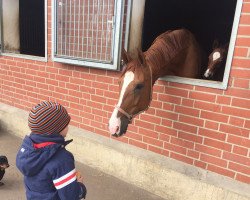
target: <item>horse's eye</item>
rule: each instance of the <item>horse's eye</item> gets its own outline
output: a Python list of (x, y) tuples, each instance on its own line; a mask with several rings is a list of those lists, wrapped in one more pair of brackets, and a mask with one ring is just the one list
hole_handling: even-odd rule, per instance
[(137, 91), (141, 90), (144, 86), (143, 84), (137, 84), (134, 90)]

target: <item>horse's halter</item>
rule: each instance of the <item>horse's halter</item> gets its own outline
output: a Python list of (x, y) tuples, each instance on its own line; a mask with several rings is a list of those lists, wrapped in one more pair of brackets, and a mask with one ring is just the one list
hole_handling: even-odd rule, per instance
[[(145, 109), (141, 111), (134, 115), (130, 114), (125, 111), (120, 107), (117, 105), (115, 107), (116, 109), (128, 118), (129, 122), (131, 122), (134, 116), (135, 116), (141, 113), (142, 112), (143, 112), (149, 108), (150, 104), (150, 103), (149, 103), (148, 107)], [(153, 88), (152, 84), (153, 84), (152, 70), (150, 66), (148, 66), (150, 71), (150, 78), (151, 82), (150, 85), (151, 83), (150, 92), (150, 101), (151, 103), (152, 98), (152, 86)]]

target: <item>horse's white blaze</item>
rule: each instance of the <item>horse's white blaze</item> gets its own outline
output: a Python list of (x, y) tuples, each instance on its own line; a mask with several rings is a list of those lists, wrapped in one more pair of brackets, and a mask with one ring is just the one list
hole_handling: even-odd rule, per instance
[[(115, 134), (116, 133), (118, 128), (120, 128), (121, 122), (120, 118), (117, 117), (118, 112), (119, 111), (115, 108), (113, 112), (109, 121), (109, 130), (111, 134)], [(128, 86), (134, 79), (134, 73), (130, 71), (128, 73), (127, 71), (124, 77), (123, 85), (121, 91), (117, 106), (119, 106), (120, 107), (122, 103), (123, 97)]]
[(214, 52), (213, 55), (213, 61), (214, 61), (220, 58), (221, 57), (220, 52)]
[(210, 75), (211, 74), (210, 69), (207, 69), (204, 75), (207, 79)]

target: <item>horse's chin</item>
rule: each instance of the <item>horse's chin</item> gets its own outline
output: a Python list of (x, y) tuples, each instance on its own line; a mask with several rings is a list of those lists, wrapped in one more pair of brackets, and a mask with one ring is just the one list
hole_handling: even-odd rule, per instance
[(116, 133), (112, 134), (112, 136), (116, 137), (120, 137), (126, 133), (128, 127), (129, 121), (127, 118), (123, 118), (125, 119), (122, 119), (121, 124)]

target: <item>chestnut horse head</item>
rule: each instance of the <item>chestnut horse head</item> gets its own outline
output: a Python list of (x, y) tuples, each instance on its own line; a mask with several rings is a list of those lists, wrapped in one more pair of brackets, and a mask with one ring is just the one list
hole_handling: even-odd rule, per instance
[(126, 133), (128, 125), (134, 116), (147, 109), (151, 101), (152, 92), (152, 88), (156, 80), (161, 77), (167, 75), (172, 75), (191, 78), (195, 78), (199, 75), (200, 67), (202, 64), (201, 53), (200, 48), (192, 33), (185, 29), (178, 29), (180, 30), (168, 31), (157, 37), (149, 49), (145, 52), (138, 51), (138, 58), (132, 60), (124, 50), (122, 57), (125, 64), (125, 67), (119, 80), (120, 94), (118, 102), (109, 121), (109, 130), (112, 135), (117, 137)]
[(124, 61), (124, 66), (122, 74), (119, 80), (120, 93), (118, 102), (113, 112), (109, 122), (109, 130), (112, 135), (117, 137), (123, 135), (127, 130), (128, 125), (131, 121), (134, 116), (148, 108), (151, 100), (153, 80), (152, 79), (152, 73), (151, 69), (147, 64), (145, 60), (144, 54), (138, 49), (138, 59), (132, 60), (128, 55), (125, 50), (123, 50), (122, 57), (123, 63)]
[(208, 61), (208, 65), (205, 72), (203, 76), (207, 79), (214, 79), (216, 72), (220, 70), (220, 68), (224, 68), (225, 66), (225, 61), (227, 56), (228, 44), (227, 44), (220, 46), (217, 40), (215, 40), (213, 44), (213, 48), (212, 52), (209, 56)]

